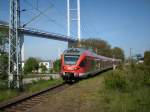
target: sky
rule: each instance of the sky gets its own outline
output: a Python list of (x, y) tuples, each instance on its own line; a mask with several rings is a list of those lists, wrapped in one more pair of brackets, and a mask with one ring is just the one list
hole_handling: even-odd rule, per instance
[[(130, 48), (132, 48), (132, 55), (139, 54), (143, 54), (145, 50), (150, 50), (150, 0), (80, 0), (81, 4), (81, 38), (90, 38), (88, 37), (96, 38), (100, 38), (107, 41), (112, 47), (116, 46), (120, 47), (124, 50), (126, 57), (128, 57)], [(28, 23), (26, 27), (36, 28), (41, 30), (60, 34), (67, 35), (67, 0), (20, 0), (20, 4), (21, 10), (25, 9), (27, 11), (21, 11), (21, 25)], [(25, 59), (32, 56), (37, 57), (43, 59), (57, 59), (64, 50), (67, 49), (67, 43), (59, 41), (44, 39), (35, 37), (25, 36), (24, 47), (24, 53)], [(9, 0), (0, 0), (0, 20), (9, 21)], [(76, 31), (75, 22), (72, 22), (72, 27), (71, 36), (76, 37)], [(41, 15), (33, 21), (30, 21), (39, 14), (38, 10), (43, 11), (45, 16)], [(75, 8), (76, 0), (70, 0), (73, 8)]]

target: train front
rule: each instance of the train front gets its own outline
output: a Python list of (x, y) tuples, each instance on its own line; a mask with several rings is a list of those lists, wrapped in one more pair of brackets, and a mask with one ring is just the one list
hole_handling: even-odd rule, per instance
[(71, 49), (65, 50), (62, 56), (61, 57), (61, 75), (64, 81), (68, 82), (72, 82), (77, 80), (79, 78), (79, 74), (81, 71), (80, 72), (80, 67), (78, 63), (79, 63), (80, 59), (81, 52), (80, 51), (78, 48), (73, 48)]

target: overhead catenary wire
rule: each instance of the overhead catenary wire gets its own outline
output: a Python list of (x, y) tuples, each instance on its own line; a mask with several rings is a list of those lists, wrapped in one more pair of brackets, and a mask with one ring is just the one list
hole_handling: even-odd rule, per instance
[(44, 10), (39, 13), (38, 15), (34, 16), (31, 20), (24, 24), (23, 23), (23, 27), (27, 26), (29, 24), (33, 21), (40, 17), (41, 16), (43, 12), (47, 12), (48, 10), (52, 8), (52, 6), (47, 7), (45, 10)]
[(86, 36), (87, 34), (90, 38), (91, 37), (93, 36), (93, 32), (90, 30), (89, 29), (88, 25), (85, 23), (84, 22), (83, 20), (82, 25), (84, 28), (86, 32)]
[(81, 25), (81, 29), (85, 35), (89, 36), (87, 37), (92, 37), (90, 32), (84, 23), (84, 21)]
[(63, 29), (65, 32), (65, 27), (62, 25), (58, 23), (50, 17), (45, 14), (45, 12), (44, 12), (39, 9), (38, 9), (35, 7), (29, 2), (25, 0), (25, 3), (29, 5), (40, 13), (40, 15), (42, 15), (48, 19), (48, 21), (49, 21), (57, 25)]
[[(61, 13), (63, 12), (59, 10), (54, 3), (50, 0), (48, 0), (53, 6), (59, 14), (60, 15), (64, 18), (65, 21), (66, 17), (66, 16), (63, 15), (65, 14)], [(75, 36), (76, 35), (75, 32), (74, 32), (71, 30), (72, 35)]]
[(94, 24), (90, 22), (87, 23), (85, 20), (85, 18), (88, 18), (84, 15), (82, 16), (83, 22), (83, 23), (86, 27), (89, 33), (90, 32), (92, 35), (93, 37), (96, 33), (96, 35), (100, 35), (100, 31), (99, 33), (98, 31)]
[[(49, 21), (54, 22), (54, 20), (47, 16), (44, 11), (42, 11), (39, 9), (38, 9), (31, 4), (31, 3), (26, 0), (25, 1), (25, 3), (32, 7), (32, 8), (36, 10), (40, 13), (38, 17), (42, 15), (46, 17), (46, 19), (47, 17)], [(48, 9), (44, 9), (46, 10), (50, 9), (50, 6)]]

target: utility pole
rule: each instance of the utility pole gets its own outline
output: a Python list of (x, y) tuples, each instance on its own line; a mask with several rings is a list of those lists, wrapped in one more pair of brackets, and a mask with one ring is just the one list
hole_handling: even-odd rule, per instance
[(8, 86), (11, 88), (17, 88), (22, 89), (22, 81), (21, 64), (22, 64), (21, 61), (21, 49), (23, 41), (23, 38), (21, 38), (21, 35), (19, 30), (20, 26), (20, 1), (18, 0), (10, 0), (10, 14), (9, 31), (9, 65), (8, 76), (9, 74), (8, 81)]
[(67, 35), (68, 37), (71, 36), (71, 29), (72, 21), (76, 21), (77, 23), (77, 37), (79, 42), (81, 38), (81, 34), (80, 29), (81, 31), (80, 24), (80, 0), (77, 0), (76, 4), (77, 3), (76, 7), (77, 6), (76, 8), (72, 8), (70, 4), (71, 4), (71, 0), (67, 0)]
[(130, 65), (132, 62), (132, 48), (130, 48)]

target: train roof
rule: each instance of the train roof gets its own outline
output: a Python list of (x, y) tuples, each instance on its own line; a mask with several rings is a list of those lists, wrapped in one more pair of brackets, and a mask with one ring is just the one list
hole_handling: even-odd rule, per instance
[(98, 60), (111, 61), (121, 61), (121, 59), (116, 59), (107, 57), (100, 55), (98, 55), (94, 52), (85, 48), (70, 48), (66, 50), (65, 49), (64, 54), (73, 55), (80, 55), (86, 51), (89, 51), (93, 56), (94, 57)]
[(82, 53), (86, 51), (86, 49), (82, 48), (70, 48), (66, 50), (65, 49), (64, 54), (66, 54), (77, 55), (81, 55)]

